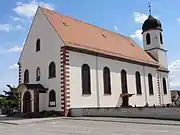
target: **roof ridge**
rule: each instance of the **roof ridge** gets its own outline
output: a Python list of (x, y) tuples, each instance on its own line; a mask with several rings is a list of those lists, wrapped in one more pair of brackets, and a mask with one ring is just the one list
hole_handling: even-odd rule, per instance
[(109, 30), (101, 27), (99, 26), (94, 25), (89, 23), (82, 20), (80, 20), (71, 16), (62, 14), (56, 11), (48, 9), (49, 8), (46, 8), (39, 6), (41, 9), (44, 9), (55, 13), (61, 15), (72, 19), (83, 23), (97, 28), (100, 29), (107, 31), (112, 33), (123, 37), (128, 39), (132, 41), (135, 41), (133, 40), (129, 37), (119, 33), (112, 31)]
[[(71, 16), (62, 14), (56, 11), (39, 6), (39, 7), (44, 14), (51, 23), (51, 20), (53, 24), (51, 25), (56, 29), (57, 27), (57, 33), (58, 33), (60, 37), (61, 35), (66, 45), (67, 42), (65, 41), (69, 41), (73, 43), (81, 45), (86, 44), (86, 43), (88, 40), (86, 39), (87, 41), (83, 40), (84, 41), (80, 42), (82, 39), (79, 37), (76, 38), (76, 36), (71, 38), (72, 35), (68, 36), (66, 32), (63, 31), (63, 27), (57, 24), (60, 22), (58, 21), (62, 22), (67, 19), (68, 20), (73, 21), (76, 25), (80, 25), (84, 27), (83, 28), (93, 29), (91, 32), (93, 31), (96, 36), (96, 37), (92, 37), (96, 39), (97, 36), (98, 39), (99, 34), (102, 34), (104, 36), (109, 36), (111, 40), (107, 40), (106, 42), (103, 42), (103, 44), (109, 44), (113, 43), (114, 47), (118, 49), (120, 49), (118, 50), (124, 49), (124, 52), (120, 51), (115, 52), (117, 51), (110, 48), (110, 50), (114, 53), (112, 54), (122, 55), (119, 57), (126, 56), (135, 60), (139, 60), (148, 63), (150, 62), (155, 64), (158, 61), (156, 61), (149, 56), (143, 49), (140, 45), (139, 45), (131, 38), (116, 32), (94, 25), (72, 17)], [(136, 48), (135, 51), (136, 50), (142, 54), (142, 56), (137, 54), (133, 56), (133, 54), (131, 55), (127, 53), (123, 53), (127, 51), (128, 51), (126, 46), (130, 46), (130, 45), (135, 47)], [(102, 47), (97, 47), (99, 46), (97, 42), (93, 42), (98, 46), (94, 46), (96, 50), (101, 48), (102, 51)], [(91, 46), (91, 49), (93, 45), (91, 45), (90, 44), (86, 46), (87, 49)], [(118, 45), (122, 45), (123, 47), (124, 48), (115, 47), (115, 46), (119, 46)], [(133, 50), (129, 48), (132, 53), (136, 53)], [(60, 32), (58, 29), (60, 28), (62, 28)], [(85, 34), (79, 33), (82, 34), (81, 37)], [(143, 58), (141, 57), (146, 56)], [(79, 30), (77, 29), (76, 29), (77, 31)], [(77, 40), (77, 41), (74, 40), (78, 39)], [(116, 42), (119, 44), (116, 44)], [(104, 50), (104, 51), (108, 52), (105, 50)], [(123, 41), (125, 42), (120, 42)], [(80, 32), (82, 32), (81, 30)], [(102, 41), (101, 39), (100, 41)]]

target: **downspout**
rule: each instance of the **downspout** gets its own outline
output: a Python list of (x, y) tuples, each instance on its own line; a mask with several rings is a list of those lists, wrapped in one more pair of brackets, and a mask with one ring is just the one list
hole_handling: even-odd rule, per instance
[(97, 108), (101, 107), (100, 106), (100, 102), (99, 91), (99, 82), (98, 69), (98, 57), (96, 53), (96, 82), (97, 96)]
[(144, 85), (145, 96), (145, 100), (146, 104), (145, 105), (148, 103), (147, 100), (147, 90), (146, 92), (147, 88), (146, 90), (146, 85), (145, 72), (145, 67), (143, 65), (143, 73)]

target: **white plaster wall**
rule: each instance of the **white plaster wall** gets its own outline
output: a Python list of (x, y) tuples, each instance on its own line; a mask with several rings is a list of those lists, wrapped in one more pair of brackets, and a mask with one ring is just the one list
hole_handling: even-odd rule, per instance
[[(160, 82), (160, 87), (161, 95), (160, 93), (161, 97), (161, 100), (162, 104), (167, 104), (171, 103), (171, 93), (169, 89), (169, 88), (168, 73), (163, 72), (159, 72)], [(167, 79), (166, 80), (167, 92), (167, 94), (164, 94), (163, 85), (163, 78)]]
[[(97, 107), (97, 95), (96, 74), (96, 58), (97, 57), (93, 56), (79, 53), (71, 52), (68, 54), (70, 55), (70, 59), (69, 64), (70, 62), (70, 106), (73, 107), (84, 107), (82, 108), (89, 107)], [(82, 91), (81, 74), (81, 65), (85, 64), (85, 63), (89, 65), (91, 70), (90, 69), (91, 75), (91, 95), (82, 95)]]
[(160, 64), (161, 64), (167, 68), (168, 67), (167, 60), (167, 53), (161, 50), (158, 51), (159, 60)]
[(154, 49), (146, 52), (150, 53), (156, 60), (159, 60), (159, 56), (158, 51), (160, 49)]
[[(160, 33), (163, 33), (159, 30), (151, 30), (147, 31), (143, 33), (143, 37), (144, 49), (147, 50), (158, 47), (159, 48), (163, 48), (164, 50), (164, 44), (161, 44), (160, 41)], [(147, 33), (149, 33), (151, 37), (151, 44), (149, 45), (146, 44), (146, 37)], [(162, 36), (163, 38), (163, 35)]]
[[(167, 59), (166, 52), (159, 49), (153, 49), (154, 48), (158, 48), (165, 49), (165, 48), (164, 44), (161, 44), (160, 39), (160, 32), (161, 34), (163, 33), (159, 30), (150, 30), (143, 33), (143, 35), (144, 50), (146, 50), (152, 49), (154, 50), (147, 51), (150, 52), (152, 56), (158, 60), (160, 64), (165, 65), (163, 66), (167, 67)], [(151, 44), (147, 45), (146, 38), (147, 33), (149, 33), (151, 38)], [(163, 35), (162, 36), (163, 38)]]
[[(145, 67), (145, 78), (146, 82), (145, 80), (146, 83), (147, 97), (148, 104), (151, 106), (155, 104), (155, 105), (159, 105), (159, 98), (158, 93), (157, 80), (156, 76), (157, 72), (155, 68), (147, 67)], [(148, 76), (149, 72), (152, 76), (153, 80), (153, 89), (154, 95), (150, 95), (149, 93), (149, 89)]]
[[(120, 73), (122, 69), (125, 69), (127, 73), (128, 89), (128, 93), (133, 94), (135, 94), (134, 96), (130, 98), (130, 105), (137, 106), (144, 106), (146, 103), (146, 99), (150, 106), (151, 105), (159, 105), (159, 99), (156, 78), (156, 69), (151, 67), (144, 67), (140, 65), (132, 64), (115, 60), (107, 59), (90, 55), (73, 52), (70, 51), (70, 96), (71, 108), (86, 107), (97, 107), (98, 99), (100, 103), (100, 107), (114, 107), (118, 105), (118, 102), (120, 94), (122, 93), (121, 88), (121, 78)], [(92, 93), (91, 95), (87, 95), (85, 96), (80, 93), (82, 93), (81, 74), (81, 66), (85, 63), (89, 65), (91, 69), (91, 89)], [(111, 72), (111, 90), (112, 94), (110, 95), (104, 95), (103, 76), (103, 69), (105, 66), (109, 67)], [(141, 75), (141, 79), (142, 95), (138, 95), (136, 94), (135, 73), (137, 71), (139, 71)], [(150, 96), (149, 94), (148, 77), (148, 73), (151, 73), (153, 77), (153, 81), (154, 95)], [(98, 63), (96, 66), (96, 62)], [(99, 96), (97, 96), (98, 94), (99, 92)], [(145, 82), (144, 80), (145, 77)]]
[(39, 110), (40, 112), (46, 110), (47, 106), (46, 107), (47, 98), (45, 96), (48, 94), (44, 93), (39, 93)]
[(168, 67), (167, 62), (167, 53), (165, 51), (158, 49), (154, 49), (152, 50), (146, 52), (148, 52), (155, 58), (157, 59), (155, 60), (158, 60), (160, 64), (164, 66), (164, 67)]
[[(121, 85), (121, 77), (120, 73), (122, 69), (125, 69), (128, 75), (127, 76), (128, 93), (131, 94), (136, 94), (130, 98), (129, 103), (134, 106), (134, 105), (138, 105), (141, 106), (145, 105), (145, 96), (143, 78), (143, 67), (138, 65), (118, 61), (104, 58), (98, 58), (98, 69), (99, 83), (100, 99), (100, 103), (102, 107), (112, 106), (112, 107), (117, 105), (119, 99), (122, 92)], [(104, 91), (103, 76), (103, 69), (105, 66), (109, 67), (111, 72), (111, 88), (112, 94), (110, 95), (104, 95)], [(137, 95), (136, 89), (135, 78), (135, 72), (138, 71), (139, 71), (141, 75), (141, 81), (142, 91), (142, 95)]]
[[(42, 85), (50, 90), (53, 89), (56, 91), (56, 100), (57, 100), (55, 108), (49, 108), (48, 105), (48, 93), (45, 94), (47, 95), (43, 97), (45, 98), (40, 100), (44, 100), (44, 105), (42, 102), (41, 105), (44, 106), (48, 110), (54, 109), (58, 111), (60, 110), (60, 103), (61, 99), (60, 95), (60, 74), (60, 48), (63, 43), (57, 34), (44, 15), (39, 8), (35, 17), (34, 22), (30, 31), (21, 56), (20, 61), (22, 69), (22, 83), (24, 79), (24, 72), (27, 68), (29, 71), (30, 77), (29, 81), (31, 82), (29, 83), (41, 83)], [(56, 64), (56, 78), (50, 79), (48, 79), (48, 71), (49, 63), (53, 60)], [(36, 82), (36, 68), (40, 66), (40, 72), (41, 76), (40, 81)], [(41, 42), (40, 51), (36, 53), (36, 42), (37, 38), (40, 38)]]

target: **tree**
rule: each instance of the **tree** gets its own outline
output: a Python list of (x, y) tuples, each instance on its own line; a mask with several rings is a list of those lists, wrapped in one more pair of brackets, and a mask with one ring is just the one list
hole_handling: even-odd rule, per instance
[(4, 89), (3, 93), (5, 94), (0, 95), (0, 107), (11, 108), (18, 107), (18, 99), (19, 101), (18, 96), (17, 88), (14, 86), (13, 87), (9, 85), (6, 86), (9, 88), (9, 91), (5, 91)]
[(176, 106), (179, 106), (178, 101), (180, 98), (180, 91), (177, 91), (177, 95), (174, 101), (174, 102)]

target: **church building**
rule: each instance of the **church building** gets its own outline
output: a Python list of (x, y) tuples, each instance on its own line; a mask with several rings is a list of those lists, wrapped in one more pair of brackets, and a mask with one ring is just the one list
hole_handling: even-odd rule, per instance
[(29, 112), (40, 112), (44, 110), (48, 111), (52, 110), (61, 112), (66, 116), (67, 116), (71, 108), (97, 108), (106, 107), (151, 106), (161, 106), (171, 103), (171, 98), (169, 90), (167, 56), (167, 50), (165, 50), (163, 39), (163, 29), (160, 21), (150, 15), (144, 23), (142, 27), (142, 32), (144, 48), (142, 48), (130, 38), (125, 36), (87, 23), (68, 16), (63, 15), (54, 11), (40, 7), (38, 7), (26, 40), (18, 62), (19, 68), (19, 84), (18, 89), (20, 97), (20, 111), (24, 113)]

